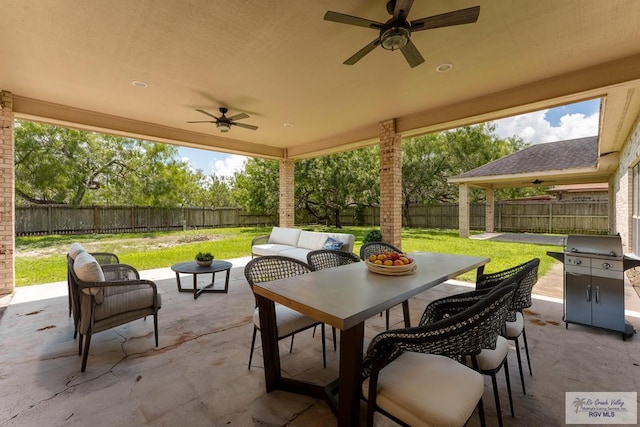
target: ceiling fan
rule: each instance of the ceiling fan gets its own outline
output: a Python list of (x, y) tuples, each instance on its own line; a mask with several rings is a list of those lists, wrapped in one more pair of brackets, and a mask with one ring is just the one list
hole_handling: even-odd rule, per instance
[(218, 109), (221, 113), (221, 117), (217, 117), (208, 112), (201, 109), (195, 109), (199, 112), (211, 117), (216, 120), (190, 121), (186, 123), (215, 123), (217, 128), (222, 132), (228, 132), (231, 126), (237, 126), (248, 129), (252, 130), (256, 130), (259, 128), (256, 126), (242, 123), (238, 123), (235, 121), (245, 119), (251, 117), (245, 113), (240, 113), (230, 117), (226, 117), (226, 113), (228, 112), (228, 108), (222, 107)]
[(479, 17), (480, 6), (463, 9), (410, 21), (407, 21), (407, 17), (413, 4), (413, 0), (389, 0), (386, 6), (387, 11), (392, 17), (384, 23), (331, 11), (326, 12), (324, 20), (345, 24), (359, 26), (379, 30), (379, 36), (344, 62), (347, 65), (353, 65), (379, 45), (388, 50), (400, 50), (409, 64), (411, 68), (415, 67), (423, 63), (424, 59), (410, 38), (413, 32), (471, 23), (475, 23)]

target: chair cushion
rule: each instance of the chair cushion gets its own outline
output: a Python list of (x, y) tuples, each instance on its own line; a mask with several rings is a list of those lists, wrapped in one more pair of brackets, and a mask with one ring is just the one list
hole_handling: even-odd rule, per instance
[[(484, 391), (484, 380), (481, 374), (453, 360), (443, 356), (410, 352), (406, 352), (381, 370), (378, 381), (377, 406), (411, 426), (463, 426), (471, 416)], [(368, 380), (363, 383), (363, 395), (368, 397)]]
[(506, 334), (507, 338), (516, 338), (520, 336), (524, 327), (524, 318), (522, 313), (516, 311), (516, 320), (512, 322), (506, 322)]
[(76, 242), (71, 245), (68, 251), (68, 254), (71, 259), (75, 260), (78, 254), (82, 252), (86, 252), (85, 248), (79, 243)]
[[(114, 316), (126, 316), (126, 313), (132, 313), (136, 311), (148, 308), (152, 308), (154, 304), (153, 297), (153, 291), (150, 286), (142, 285), (133, 285), (131, 286), (119, 286), (113, 288), (119, 288), (119, 292), (109, 292), (109, 295), (105, 295), (101, 304), (96, 306), (94, 314), (94, 320), (99, 321)], [(140, 317), (136, 312), (132, 320)], [(160, 295), (158, 295), (159, 303), (160, 306)]]
[[(483, 371), (491, 371), (500, 367), (507, 356), (509, 348), (507, 339), (499, 335), (496, 342), (496, 347), (494, 350), (488, 349), (483, 349), (477, 357), (479, 368)], [(465, 362), (467, 366), (472, 367), (472, 362), (470, 357), (467, 357)]]
[(269, 243), (267, 244), (256, 245), (252, 246), (252, 254), (263, 256), (268, 255), (281, 255), (283, 251), (294, 248), (293, 246), (281, 244), (273, 244)]
[(322, 249), (339, 250), (341, 249), (344, 243), (342, 241), (335, 239), (331, 237), (328, 237), (325, 242), (322, 248)]
[[(105, 277), (101, 267), (95, 258), (87, 252), (79, 252), (77, 255), (73, 264), (74, 271), (79, 280), (86, 282), (101, 282), (105, 281)], [(94, 287), (90, 288), (82, 288), (82, 292), (88, 295), (94, 295), (96, 299), (96, 303), (100, 304), (102, 301), (102, 288)]]
[[(294, 332), (316, 324), (318, 321), (302, 314), (281, 304), (276, 303), (275, 306), (276, 316), (276, 320), (278, 331), (278, 338), (284, 337)], [(256, 327), (260, 329), (259, 309), (257, 307), (254, 311), (253, 320)]]
[(297, 229), (287, 228), (273, 227), (272, 231), (269, 238), (269, 243), (276, 243), (293, 246), (297, 246), (298, 241), (300, 236), (301, 230)]

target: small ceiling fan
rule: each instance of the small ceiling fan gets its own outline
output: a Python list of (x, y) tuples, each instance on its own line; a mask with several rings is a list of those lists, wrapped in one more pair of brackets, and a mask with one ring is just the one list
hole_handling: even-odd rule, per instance
[(208, 112), (201, 109), (195, 109), (199, 112), (211, 117), (216, 120), (190, 121), (186, 123), (215, 123), (217, 128), (222, 132), (228, 132), (231, 126), (236, 126), (252, 130), (256, 130), (259, 128), (256, 126), (243, 123), (238, 123), (235, 121), (245, 119), (251, 117), (245, 113), (240, 113), (230, 117), (226, 117), (226, 113), (228, 112), (228, 108), (222, 107), (218, 109), (221, 113), (221, 117), (217, 117)]
[(386, 4), (387, 12), (393, 17), (384, 23), (331, 11), (326, 12), (324, 20), (345, 24), (359, 26), (379, 30), (379, 36), (344, 62), (347, 65), (353, 65), (379, 45), (388, 50), (400, 50), (412, 69), (422, 63), (424, 59), (410, 38), (413, 32), (471, 23), (475, 23), (479, 17), (480, 6), (463, 9), (410, 21), (407, 21), (407, 17), (413, 4), (413, 0), (391, 0)]

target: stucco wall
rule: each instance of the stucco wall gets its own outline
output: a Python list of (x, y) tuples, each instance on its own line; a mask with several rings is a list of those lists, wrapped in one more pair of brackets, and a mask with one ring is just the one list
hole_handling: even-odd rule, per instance
[(612, 232), (621, 234), (625, 252), (630, 252), (632, 248), (631, 224), (632, 204), (633, 199), (632, 194), (632, 178), (631, 167), (635, 165), (640, 159), (640, 126), (637, 119), (633, 130), (621, 153), (619, 167), (613, 179), (613, 192), (612, 196), (615, 203), (610, 204), (615, 207), (612, 216)]

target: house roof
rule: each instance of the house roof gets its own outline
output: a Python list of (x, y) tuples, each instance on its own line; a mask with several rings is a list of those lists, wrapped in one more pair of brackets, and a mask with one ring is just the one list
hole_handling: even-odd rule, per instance
[[(618, 152), (630, 134), (640, 110), (640, 1), (569, 0), (546, 2), (518, 2), (479, 0), (435, 0), (414, 2), (408, 17), (412, 20), (480, 5), (478, 22), (411, 33), (411, 39), (426, 61), (411, 69), (401, 53), (376, 48), (355, 65), (342, 65), (345, 60), (378, 37), (377, 30), (323, 20), (328, 10), (382, 22), (389, 18), (383, 1), (352, 0), (249, 2), (139, 0), (98, 0), (82, 3), (66, 0), (0, 0), (3, 21), (0, 27), (0, 89), (13, 93), (13, 111), (17, 117), (212, 150), (268, 158), (306, 158), (378, 143), (381, 121), (395, 119), (397, 132), (408, 137), (596, 98), (602, 99), (598, 153)], [(250, 117), (241, 122), (259, 126), (256, 131), (235, 127), (223, 134), (212, 123), (187, 123), (208, 118), (196, 108), (218, 115), (218, 107), (229, 107), (229, 114), (247, 113)], [(435, 71), (440, 64), (454, 64), (448, 73)], [(146, 88), (140, 88), (136, 80), (148, 83)]]
[(598, 175), (598, 140), (596, 136), (532, 145), (524, 149), (449, 179), (453, 183), (468, 183), (475, 186), (494, 187), (512, 187), (542, 185), (546, 186), (552, 183), (570, 183), (578, 177), (584, 180), (598, 182), (607, 181), (601, 177), (593, 178)]

